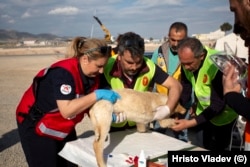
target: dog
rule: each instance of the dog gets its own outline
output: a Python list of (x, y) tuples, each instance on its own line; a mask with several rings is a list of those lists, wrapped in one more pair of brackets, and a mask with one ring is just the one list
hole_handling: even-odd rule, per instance
[[(162, 105), (165, 105), (168, 99), (167, 95), (161, 94), (154, 92), (142, 92), (136, 91), (132, 89), (120, 89), (115, 91), (122, 97), (113, 104), (106, 100), (100, 100), (95, 103), (89, 110), (90, 117), (91, 123), (92, 121), (95, 137), (93, 145), (94, 150), (98, 167), (106, 167), (106, 164), (104, 160), (103, 153), (105, 140), (109, 132), (112, 121), (112, 112), (119, 113), (125, 113), (127, 120), (136, 122), (137, 131), (142, 133), (147, 131), (147, 127), (150, 122), (154, 121), (153, 119), (156, 112), (156, 108)], [(165, 128), (170, 127), (174, 124), (174, 119), (167, 118), (162, 120), (158, 120), (161, 127)], [(174, 112), (170, 114), (177, 112), (183, 114), (187, 110), (179, 105), (178, 105)]]

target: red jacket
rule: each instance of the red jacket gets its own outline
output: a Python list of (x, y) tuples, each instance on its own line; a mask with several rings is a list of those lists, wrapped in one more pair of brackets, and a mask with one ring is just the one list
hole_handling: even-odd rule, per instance
[[(75, 86), (76, 98), (77, 98), (84, 94), (84, 90), (78, 66), (78, 59), (74, 58), (69, 58), (71, 59), (66, 59), (58, 62), (52, 65), (48, 68), (46, 68), (40, 71), (33, 80), (32, 84), (24, 94), (16, 110), (16, 115), (18, 123), (22, 123), (24, 119), (23, 115), (28, 114), (35, 101), (35, 95), (37, 90), (36, 86), (39, 81), (39, 78), (45, 77), (49, 69), (57, 67), (63, 68), (69, 71), (72, 75), (74, 79)], [(44, 136), (48, 136), (60, 140), (64, 139), (75, 127), (75, 125), (83, 119), (84, 115), (88, 110), (82, 112), (71, 119), (66, 119), (62, 117), (57, 107), (51, 111), (47, 111), (45, 115), (40, 119), (36, 126), (36, 131), (39, 135)], [(95, 83), (91, 89), (92, 92), (99, 87), (99, 77), (95, 77)]]

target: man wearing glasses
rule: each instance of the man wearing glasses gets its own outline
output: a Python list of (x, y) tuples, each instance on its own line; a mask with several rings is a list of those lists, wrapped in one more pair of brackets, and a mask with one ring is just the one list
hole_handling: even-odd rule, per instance
[[(113, 89), (124, 88), (128, 88), (133, 89), (139, 91), (148, 91), (151, 86), (155, 83), (159, 84), (169, 89), (169, 98), (165, 105), (158, 108), (155, 120), (160, 119), (166, 118), (175, 107), (179, 99), (182, 88), (179, 82), (171, 76), (166, 73), (152, 61), (144, 56), (145, 47), (144, 43), (144, 39), (137, 34), (133, 32), (128, 32), (123, 34), (117, 45), (118, 49), (118, 54), (110, 58), (107, 64), (104, 69), (104, 75), (109, 86)], [(119, 123), (112, 123), (111, 131), (123, 130), (129, 128), (135, 127), (135, 122), (127, 121), (125, 115), (119, 116)]]

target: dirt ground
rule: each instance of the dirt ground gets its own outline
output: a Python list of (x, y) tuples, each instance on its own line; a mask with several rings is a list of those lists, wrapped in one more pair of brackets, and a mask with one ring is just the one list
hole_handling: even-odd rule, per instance
[[(15, 110), (18, 103), (25, 90), (26, 90), (31, 83), (34, 76), (39, 70), (50, 65), (50, 64), (64, 58), (65, 48), (61, 48), (40, 48), (6, 49), (0, 49), (0, 136), (0, 166), (11, 167), (28, 167), (21, 147), (17, 130), (15, 115)], [(82, 135), (85, 132), (93, 130), (91, 124), (86, 116), (81, 123), (77, 125), (77, 131), (78, 135)], [(147, 51), (153, 51), (158, 45), (154, 44), (149, 46), (145, 46)]]
[[(16, 48), (8, 49), (0, 48), (0, 56), (13, 55), (29, 55), (46, 54), (65, 54), (67, 48), (65, 47), (47, 47), (31, 48), (27, 47), (25, 48)], [(152, 51), (160, 45), (161, 44), (147, 43), (145, 45), (145, 51)], [(114, 45), (111, 46), (114, 47)]]

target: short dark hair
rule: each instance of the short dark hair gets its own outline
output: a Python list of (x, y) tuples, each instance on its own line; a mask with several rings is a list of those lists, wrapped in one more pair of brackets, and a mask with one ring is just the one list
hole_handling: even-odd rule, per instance
[(203, 55), (204, 52), (205, 54), (204, 49), (204, 47), (200, 40), (196, 38), (190, 37), (188, 37), (184, 39), (179, 43), (178, 48), (178, 50), (181, 50), (185, 48), (190, 48), (194, 54), (194, 57), (197, 58)]
[(169, 34), (170, 32), (174, 27), (176, 29), (176, 33), (177, 32), (184, 30), (186, 33), (187, 35), (188, 30), (187, 25), (185, 23), (181, 22), (176, 22), (172, 23), (169, 29)]
[(145, 50), (144, 39), (139, 35), (133, 32), (128, 32), (123, 34), (122, 34), (120, 39), (119, 40), (117, 45), (118, 49), (118, 53), (119, 55), (123, 55), (124, 51), (127, 50), (131, 53), (132, 57), (142, 56), (143, 57)]

